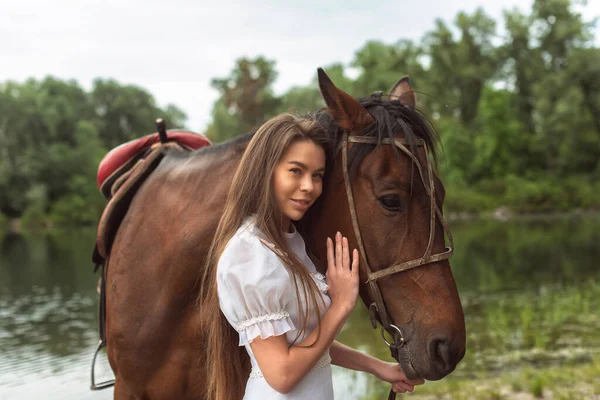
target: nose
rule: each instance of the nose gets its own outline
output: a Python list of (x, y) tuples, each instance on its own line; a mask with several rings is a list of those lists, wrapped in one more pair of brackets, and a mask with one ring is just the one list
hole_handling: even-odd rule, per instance
[(308, 177), (304, 177), (301, 181), (301, 185), (300, 189), (301, 191), (310, 193), (312, 192), (314, 188), (314, 184), (312, 178), (312, 176), (306, 176)]
[(455, 343), (450, 339), (444, 336), (440, 335), (429, 340), (428, 347), (429, 355), (431, 364), (440, 376), (445, 376), (453, 371), (464, 355), (464, 351), (461, 351), (457, 342)]

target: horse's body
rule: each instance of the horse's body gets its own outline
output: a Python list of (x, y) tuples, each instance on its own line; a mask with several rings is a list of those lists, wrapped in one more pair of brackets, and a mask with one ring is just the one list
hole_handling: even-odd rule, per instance
[(193, 157), (184, 159), (179, 156), (166, 157), (137, 193), (115, 239), (107, 272), (107, 351), (115, 376), (115, 398), (134, 398), (183, 399), (202, 398), (204, 370), (203, 349), (203, 336), (198, 330), (197, 302), (198, 296), (198, 277), (221, 214), (229, 187), (245, 146), (243, 141), (239, 146), (229, 146), (222, 151), (210, 148)]
[[(111, 250), (106, 278), (106, 328), (108, 357), (116, 378), (114, 399), (205, 399), (205, 339), (198, 323), (199, 274), (219, 221), (233, 176), (250, 136), (225, 144), (201, 150), (191, 156), (167, 155), (137, 193), (120, 227)], [(380, 280), (380, 287), (390, 315), (404, 330), (410, 347), (412, 368), (425, 379), (439, 379), (452, 371), (464, 353), (464, 318), (448, 262), (444, 260)], [(307, 245), (321, 260), (325, 260), (324, 239), (339, 230), (349, 237), (352, 247), (356, 246), (341, 177), (341, 160), (337, 158), (325, 184), (327, 189), (302, 222), (308, 238)], [(373, 203), (365, 191), (355, 189), (359, 221), (363, 221), (363, 236), (367, 250), (382, 245), (393, 259), (401, 251), (405, 261), (419, 257), (428, 234), (412, 243), (405, 235), (410, 226), (429, 226), (428, 213), (422, 214), (420, 206), (413, 207), (413, 216), (394, 220), (394, 224), (404, 224), (397, 233), (381, 227), (385, 232), (377, 232), (377, 217), (364, 205)], [(376, 163), (362, 164), (359, 176), (369, 176), (374, 168), (386, 171), (385, 175), (405, 173), (411, 164), (406, 160), (394, 167), (398, 160), (390, 149), (385, 149)], [(386, 264), (371, 253), (368, 262), (380, 270)], [(434, 249), (443, 249), (444, 237), (436, 231)], [(371, 301), (366, 285), (361, 286), (361, 296), (368, 305)], [(409, 230), (415, 237), (421, 235), (419, 228)], [(369, 184), (356, 179), (358, 185)], [(421, 205), (423, 199), (414, 199)]]

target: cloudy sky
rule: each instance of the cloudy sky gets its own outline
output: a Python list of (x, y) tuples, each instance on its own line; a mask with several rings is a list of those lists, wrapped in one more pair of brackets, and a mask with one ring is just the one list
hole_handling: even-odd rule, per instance
[[(150, 91), (161, 105), (174, 102), (188, 114), (188, 128), (202, 132), (210, 120), (211, 107), (218, 94), (210, 87), (210, 78), (227, 76), (238, 57), (263, 55), (275, 61), (279, 76), (275, 88), (279, 94), (294, 85), (306, 85), (315, 76), (317, 67), (336, 62), (349, 63), (356, 51), (369, 40), (379, 40), (391, 44), (402, 38), (417, 39), (433, 28), (436, 17), (451, 22), (459, 10), (470, 12), (482, 5), (487, 14), (501, 21), (503, 9), (517, 7), (529, 12), (532, 0), (419, 0), (410, 2), (398, 0), (296, 0), (262, 1), (226, 0), (142, 0), (0, 0), (0, 82), (10, 80), (22, 81), (30, 77), (41, 78), (49, 74), (64, 79), (75, 79), (88, 90), (95, 77), (113, 78), (124, 84), (136, 84)], [(600, 15), (600, 0), (590, 0), (587, 6), (578, 8), (587, 20)]]

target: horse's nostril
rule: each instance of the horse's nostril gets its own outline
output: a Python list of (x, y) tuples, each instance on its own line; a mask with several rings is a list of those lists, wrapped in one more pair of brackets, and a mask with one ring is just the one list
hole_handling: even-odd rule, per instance
[(446, 371), (453, 368), (454, 362), (451, 352), (450, 347), (447, 341), (442, 339), (434, 339), (430, 341), (429, 353), (431, 360), (435, 366), (436, 364), (439, 371)]
[(443, 362), (446, 367), (450, 365), (451, 361), (450, 362), (449, 347), (445, 341), (438, 340), (436, 344), (436, 353), (439, 359)]

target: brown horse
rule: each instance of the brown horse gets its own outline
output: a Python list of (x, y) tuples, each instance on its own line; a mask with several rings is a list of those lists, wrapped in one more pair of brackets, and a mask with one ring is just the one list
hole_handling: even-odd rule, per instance
[[(308, 239), (307, 246), (326, 266), (325, 239), (339, 230), (349, 237), (351, 246), (361, 248), (361, 298), (392, 337), (391, 350), (409, 377), (437, 380), (452, 372), (465, 352), (465, 326), (462, 308), (445, 250), (444, 224), (441, 212), (444, 194), (442, 183), (430, 168), (427, 148), (435, 148), (435, 135), (414, 106), (414, 95), (405, 78), (390, 91), (390, 100), (373, 97), (360, 102), (335, 87), (320, 69), (319, 84), (328, 108), (313, 114), (328, 130), (335, 145), (335, 156), (331, 157), (323, 195), (299, 224)], [(218, 223), (234, 173), (251, 135), (200, 150), (187, 156), (168, 154), (135, 196), (115, 238), (106, 277), (106, 328), (108, 357), (116, 378), (114, 399), (203, 399), (206, 375), (203, 332), (198, 329), (197, 278)]]

